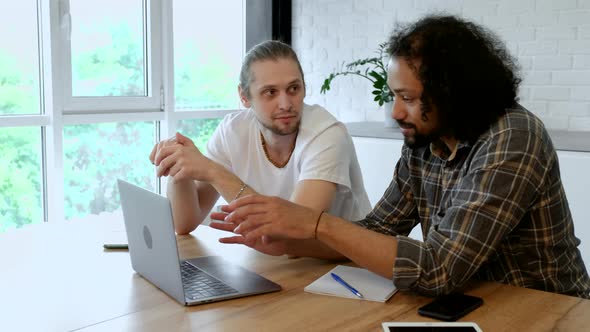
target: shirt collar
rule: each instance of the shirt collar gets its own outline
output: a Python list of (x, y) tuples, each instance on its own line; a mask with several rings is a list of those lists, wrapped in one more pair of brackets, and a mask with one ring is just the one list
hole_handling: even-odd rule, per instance
[(438, 139), (430, 143), (430, 149), (431, 153), (439, 158), (447, 161), (451, 161), (455, 159), (458, 150), (462, 147), (467, 145), (465, 142), (457, 141), (456, 140), (454, 145), (451, 150), (445, 142), (440, 139)]

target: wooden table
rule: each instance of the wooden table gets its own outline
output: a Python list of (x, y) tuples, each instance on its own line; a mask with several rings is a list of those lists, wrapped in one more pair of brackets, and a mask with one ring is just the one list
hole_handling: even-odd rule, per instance
[[(218, 244), (217, 240), (223, 233), (203, 225), (191, 235), (178, 237), (182, 257), (221, 255), (280, 284), (284, 289), (279, 292), (190, 307), (182, 306), (131, 270), (128, 251), (106, 251), (101, 247), (104, 241), (126, 240), (121, 220), (36, 225), (0, 234), (0, 331), (300, 331), (381, 331), (381, 323), (385, 321), (434, 321), (417, 315), (417, 308), (431, 299), (407, 292), (398, 292), (386, 304), (311, 294), (303, 291), (304, 287), (334, 267), (334, 263), (308, 258), (291, 259), (263, 255), (243, 246)], [(586, 331), (590, 325), (590, 301), (577, 298), (488, 282), (476, 282), (466, 289), (466, 293), (483, 297), (484, 305), (461, 320), (477, 322), (484, 331)]]

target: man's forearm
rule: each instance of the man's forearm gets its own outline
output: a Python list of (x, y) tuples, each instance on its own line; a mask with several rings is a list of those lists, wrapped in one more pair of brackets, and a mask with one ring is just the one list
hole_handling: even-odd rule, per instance
[(345, 256), (357, 264), (387, 278), (392, 278), (393, 274), (393, 268), (397, 254), (397, 240), (395, 237), (375, 232), (339, 218), (324, 213), (317, 228), (317, 238), (327, 245)]
[(342, 260), (349, 259), (340, 253), (317, 240), (288, 240), (288, 245), (287, 254), (293, 256), (308, 257), (312, 257), (321, 259), (332, 260)]
[(239, 177), (229, 171), (222, 166), (215, 163), (215, 166), (211, 168), (209, 178), (207, 182), (228, 202), (230, 202), (235, 199), (238, 193), (240, 197), (250, 194), (255, 194), (256, 192), (239, 178)]
[(167, 195), (170, 200), (173, 214), (173, 218), (176, 231), (179, 234), (188, 234), (198, 226), (203, 220), (196, 185), (193, 180), (186, 180), (174, 183), (174, 179), (170, 178), (167, 187)]
[(206, 217), (210, 210), (214, 205), (220, 194), (226, 201), (231, 202), (239, 192), (241, 197), (256, 191), (247, 186), (243, 188), (244, 184), (239, 177), (230, 172), (220, 165), (212, 161), (208, 165), (208, 170), (200, 179), (200, 181), (190, 179), (179, 181), (170, 178), (167, 187), (167, 195), (171, 202), (173, 213), (175, 227), (177, 234), (187, 234), (194, 230)]

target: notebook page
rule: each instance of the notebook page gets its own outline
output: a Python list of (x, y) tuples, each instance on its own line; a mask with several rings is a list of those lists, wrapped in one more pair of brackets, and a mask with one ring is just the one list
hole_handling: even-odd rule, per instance
[(345, 281), (360, 292), (363, 296), (365, 300), (380, 302), (386, 302), (397, 290), (393, 284), (392, 280), (384, 278), (376, 274), (365, 269), (354, 267), (339, 265), (304, 288), (306, 292), (361, 300), (349, 290), (333, 279), (330, 273), (335, 273)]

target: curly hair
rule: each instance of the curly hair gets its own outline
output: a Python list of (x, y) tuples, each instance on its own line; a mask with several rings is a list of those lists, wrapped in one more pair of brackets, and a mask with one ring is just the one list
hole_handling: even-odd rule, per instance
[(421, 98), (423, 119), (433, 107), (437, 109), (444, 128), (459, 140), (474, 141), (484, 132), (509, 108), (515, 106), (518, 101), (517, 93), (521, 79), (518, 74), (518, 66), (498, 37), (490, 31), (480, 26), (453, 16), (429, 15), (408, 26), (396, 28), (389, 39), (387, 52), (390, 57), (400, 57), (407, 61), (423, 85), (423, 92)]

